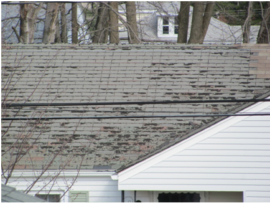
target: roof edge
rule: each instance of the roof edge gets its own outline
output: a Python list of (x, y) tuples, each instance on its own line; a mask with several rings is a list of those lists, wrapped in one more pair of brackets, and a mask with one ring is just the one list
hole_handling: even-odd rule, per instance
[[(222, 117), (218, 118), (202, 127), (199, 128), (191, 132), (184, 137), (180, 138), (181, 139), (162, 147), (157, 151), (155, 151), (137, 160), (137, 161), (130, 164), (115, 171), (118, 174), (140, 163), (147, 160), (154, 156), (158, 155), (160, 153), (181, 143), (199, 133), (206, 130), (212, 126), (221, 122), (227, 119), (232, 118), (232, 116), (228, 116), (230, 117)], [(250, 107), (259, 102), (251, 102), (253, 103), (248, 103), (241, 105), (238, 107), (232, 110), (232, 113), (236, 113), (246, 109)], [(267, 92), (257, 97), (256, 99), (264, 99), (270, 96), (270, 91), (267, 91)], [(239, 119), (241, 119), (240, 116)]]

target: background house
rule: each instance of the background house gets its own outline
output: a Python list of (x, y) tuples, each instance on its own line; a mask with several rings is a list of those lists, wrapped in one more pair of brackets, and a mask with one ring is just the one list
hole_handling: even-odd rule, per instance
[[(269, 59), (269, 45), (232, 46), (218, 45), (127, 45), (65, 45), (61, 44), (51, 45), (38, 44), (30, 45), (17, 44), (2, 46), (2, 170), (2, 182), (15, 167), (7, 184), (23, 192), (30, 188), (29, 194), (63, 196), (62, 201), (67, 202), (77, 198), (81, 201), (121, 201), (123, 196), (125, 201), (133, 201), (136, 193), (136, 200), (149, 201), (157, 201), (158, 191), (184, 194), (188, 192), (207, 201), (222, 199), (230, 193), (231, 198), (226, 201), (269, 201), (268, 181), (269, 177), (269, 128), (267, 124), (270, 116), (250, 117), (241, 117), (236, 121), (224, 120), (227, 116), (212, 116), (208, 117), (198, 116), (217, 113), (232, 114), (242, 111), (259, 112), (269, 112), (269, 106), (260, 107), (252, 106), (253, 102), (199, 103), (180, 103), (116, 105), (80, 105), (81, 103), (171, 101), (262, 99), (269, 97), (270, 86)], [(193, 179), (189, 175), (184, 181), (181, 173), (176, 176), (183, 182), (179, 183), (170, 180), (169, 174), (161, 170), (165, 169), (169, 172), (190, 169)], [(212, 185), (206, 184), (195, 167), (203, 169), (206, 174), (203, 179), (215, 178)], [(203, 153), (207, 168), (196, 160)], [(225, 151), (218, 154), (215, 147), (218, 143)], [(149, 171), (154, 180), (149, 181), (145, 175)], [(156, 183), (159, 186), (145, 185), (145, 181)], [(165, 157), (159, 156), (175, 149), (173, 153)], [(163, 172), (165, 180), (154, 177)], [(176, 117), (185, 114), (198, 115), (189, 117)], [(160, 180), (169, 183), (163, 189)], [(66, 102), (77, 103), (73, 106), (65, 106)], [(232, 173), (220, 178), (224, 171)], [(212, 146), (211, 151), (205, 151), (204, 147)], [(216, 153), (217, 157), (210, 157), (208, 153)], [(44, 106), (35, 106), (36, 103), (45, 103)], [(249, 151), (248, 157), (240, 153)], [(251, 129), (247, 131), (247, 125), (252, 125)], [(201, 181), (201, 187), (197, 186), (197, 181)], [(219, 179), (219, 189), (215, 187)], [(185, 189), (181, 183), (189, 185)], [(151, 162), (157, 158), (159, 162)], [(191, 158), (186, 161), (184, 156)], [(208, 133), (213, 128), (215, 132)], [(221, 140), (227, 143), (220, 144)], [(223, 124), (228, 126), (220, 128)], [(154, 174), (153, 168), (157, 170)], [(38, 181), (33, 185), (34, 180)]]
[[(136, 2), (137, 16), (137, 20), (139, 31), (139, 36), (143, 41), (154, 42), (176, 42), (177, 40), (176, 25), (175, 18), (177, 17), (180, 6), (180, 2), (146, 2), (141, 1)], [(204, 42), (206, 44), (242, 44), (242, 31), (241, 26), (231, 26), (213, 17), (212, 16), (210, 23)], [(18, 40), (12, 27), (16, 29), (18, 33), (20, 32), (19, 25), (20, 24), (19, 19), (20, 9), (19, 5), (15, 3), (9, 4), (2, 4), (2, 10), (1, 14), (2, 24), (1, 23), (2, 31), (2, 41), (8, 43), (18, 43)], [(86, 15), (86, 10), (92, 7), (85, 3), (82, 4), (78, 3), (78, 23), (80, 26), (78, 36), (79, 41), (80, 39), (80, 44), (91, 44), (91, 34), (88, 28), (90, 23), (86, 20), (93, 18)], [(44, 4), (44, 8), (39, 11), (36, 27), (35, 37), (34, 43), (41, 43), (42, 41), (46, 8)], [(68, 42), (71, 43), (71, 3), (66, 3), (66, 11), (68, 35)], [(120, 29), (119, 27), (120, 33), (121, 43), (127, 43), (127, 30), (119, 20)], [(251, 26), (251, 30), (250, 43), (256, 43), (259, 26)], [(119, 13), (125, 20), (125, 4), (119, 4)], [(193, 7), (190, 7), (190, 27), (191, 26)], [(163, 32), (163, 28), (166, 28), (167, 32)]]
[[(178, 11), (180, 10), (180, 2), (141, 2), (136, 2), (137, 7), (137, 19), (140, 36), (140, 38), (146, 41), (168, 42), (172, 42), (176, 43), (177, 39), (177, 31), (178, 27), (176, 26), (177, 22)], [(243, 42), (242, 37), (242, 30), (241, 26), (232, 26), (217, 19), (212, 16), (209, 26), (208, 30), (205, 37), (204, 44), (238, 44)], [(250, 43), (256, 43), (259, 26), (251, 26), (251, 30)], [(192, 18), (193, 11), (193, 7), (191, 5), (190, 9), (189, 20), (189, 34), (190, 33)], [(121, 4), (119, 7), (119, 13), (124, 14), (125, 12), (125, 4)], [(127, 33), (123, 31), (120, 35), (123, 39), (127, 38)], [(125, 30), (124, 28), (121, 30)]]

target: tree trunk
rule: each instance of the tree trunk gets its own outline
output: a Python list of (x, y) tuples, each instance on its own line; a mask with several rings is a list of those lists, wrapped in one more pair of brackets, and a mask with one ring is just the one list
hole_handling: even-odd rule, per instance
[(211, 18), (211, 15), (213, 10), (214, 4), (214, 2), (195, 2), (194, 5), (193, 13), (192, 24), (189, 42), (190, 44), (193, 43), (203, 43)]
[(65, 12), (66, 12), (65, 7), (65, 3), (61, 3), (60, 7), (61, 17), (61, 41), (64, 43), (68, 43), (67, 36), (67, 22)]
[(140, 41), (138, 37), (138, 32), (136, 16), (136, 7), (135, 2), (129, 1), (127, 1), (126, 4), (126, 9), (127, 23), (128, 35), (129, 43), (132, 44), (136, 44), (140, 43)]
[[(263, 17), (260, 27), (260, 29), (258, 33), (257, 42), (259, 44), (266, 43), (270, 43), (270, 2), (267, 3), (267, 8), (263, 11), (263, 9), (261, 8), (263, 12)], [(262, 5), (261, 6), (262, 8)]]
[(45, 22), (44, 26), (43, 39), (43, 43), (53, 43), (55, 39), (56, 25), (56, 21), (58, 13), (59, 3), (47, 3), (47, 8)]
[(110, 8), (109, 14), (110, 22), (109, 20), (110, 25), (109, 23), (110, 33), (110, 43), (114, 43), (118, 44), (119, 43), (119, 39), (118, 16), (116, 13), (118, 13), (118, 2), (109, 2)]
[(194, 5), (193, 12), (192, 23), (190, 36), (189, 43), (199, 43), (202, 34), (203, 22), (203, 16), (204, 12), (205, 2), (195, 2)]
[(187, 43), (188, 27), (189, 20), (190, 2), (181, 1), (180, 10), (178, 14), (178, 36), (177, 43)]
[(78, 44), (78, 29), (77, 14), (77, 3), (72, 3), (72, 43), (74, 44)]
[(99, 6), (98, 13), (97, 21), (96, 23), (94, 36), (92, 41), (94, 42), (92, 43), (107, 43), (108, 39), (108, 27), (109, 23), (108, 7), (104, 4), (101, 2)]
[(202, 36), (200, 40), (201, 45), (202, 44), (204, 40), (206, 34), (210, 23), (213, 10), (215, 2), (207, 2), (207, 3), (204, 14), (203, 21)]
[(60, 29), (59, 20), (59, 10), (57, 15), (56, 22), (56, 26), (55, 39), (55, 43), (61, 43)]
[(35, 7), (34, 4), (21, 4), (20, 7), (20, 41), (22, 41), (24, 43), (33, 43), (34, 41), (34, 35), (37, 16), (38, 12), (39, 12), (43, 5), (43, 3), (40, 3), (38, 7)]
[(243, 26), (243, 43), (249, 43), (250, 39), (249, 41), (250, 35), (251, 20), (252, 16), (252, 10), (253, 2), (248, 2), (247, 10), (246, 14), (246, 18)]

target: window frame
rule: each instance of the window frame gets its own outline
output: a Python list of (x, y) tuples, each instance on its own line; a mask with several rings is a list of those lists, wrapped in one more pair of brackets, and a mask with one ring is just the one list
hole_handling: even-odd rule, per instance
[[(69, 202), (77, 202), (75, 201), (71, 201), (71, 196), (72, 194), (81, 193), (85, 193), (86, 194), (86, 198), (85, 202), (89, 202), (89, 191), (84, 191), (73, 190), (69, 191), (69, 193), (68, 198), (69, 196)], [(80, 202), (82, 202), (81, 200)]]
[(153, 198), (152, 200), (155, 202), (158, 202), (158, 197), (160, 193), (195, 193), (193, 192), (198, 193), (200, 194), (200, 202), (205, 202), (206, 198), (205, 197), (206, 193), (201, 191), (155, 191), (154, 190), (153, 195), (152, 199)]
[[(37, 197), (44, 200), (48, 202), (51, 202), (51, 200), (47, 197), (51, 196), (55, 196), (55, 195), (59, 196), (59, 201), (56, 202), (61, 202), (61, 198), (60, 200), (61, 196), (61, 195), (57, 193), (58, 194), (53, 194), (49, 193), (51, 194), (35, 194), (35, 197)], [(48, 198), (44, 199), (38, 196), (45, 196)]]
[[(175, 30), (176, 26), (178, 28), (178, 23), (177, 25), (175, 24), (175, 20), (177, 17), (177, 15), (173, 15), (169, 16), (167, 15), (165, 16), (161, 15), (163, 16), (158, 16), (157, 27), (157, 36), (160, 37), (177, 37), (178, 35), (179, 34), (175, 34)], [(165, 27), (168, 28), (168, 33), (164, 33), (164, 29)], [(168, 20), (168, 24), (164, 24), (164, 20), (167, 18)]]

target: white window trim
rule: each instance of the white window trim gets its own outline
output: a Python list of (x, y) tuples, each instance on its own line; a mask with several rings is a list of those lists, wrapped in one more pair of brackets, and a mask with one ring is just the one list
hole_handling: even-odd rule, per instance
[[(174, 33), (174, 29), (175, 23), (174, 25), (174, 20), (176, 16), (158, 16), (158, 20), (157, 35), (159, 37), (176, 37), (179, 35)], [(163, 19), (164, 17), (168, 17), (169, 19), (169, 34), (163, 34)]]

